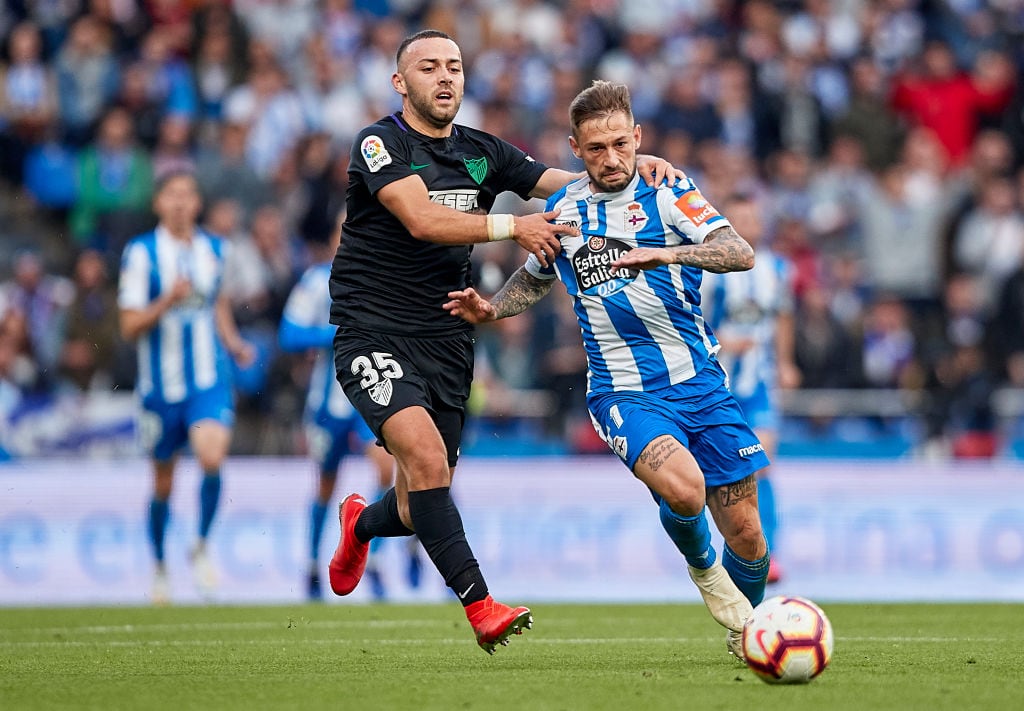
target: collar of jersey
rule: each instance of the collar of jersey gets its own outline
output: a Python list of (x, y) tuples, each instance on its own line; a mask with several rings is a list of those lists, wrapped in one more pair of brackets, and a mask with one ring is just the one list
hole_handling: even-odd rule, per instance
[(637, 188), (639, 181), (639, 175), (637, 172), (626, 187), (619, 191), (613, 192), (591, 192), (591, 180), (588, 176), (572, 187), (574, 192), (578, 192), (577, 199), (584, 199), (594, 203), (611, 201), (621, 197), (626, 194), (633, 195)]
[[(183, 242), (168, 231), (162, 224), (158, 224), (154, 231), (157, 238), (163, 240), (168, 240), (177, 243)], [(200, 228), (198, 226), (193, 228), (192, 241), (203, 234)]]

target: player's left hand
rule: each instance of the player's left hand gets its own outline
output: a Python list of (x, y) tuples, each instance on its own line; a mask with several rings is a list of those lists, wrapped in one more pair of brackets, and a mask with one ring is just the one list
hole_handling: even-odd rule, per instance
[(669, 187), (674, 186), (677, 180), (682, 181), (687, 179), (685, 172), (672, 166), (669, 162), (659, 157), (645, 154), (637, 154), (637, 172), (648, 186), (655, 187), (663, 183)]
[(495, 307), (488, 301), (482, 297), (472, 288), (449, 292), (448, 295), (451, 300), (443, 305), (444, 309), (454, 316), (460, 317), (469, 322), (475, 324), (495, 320), (497, 313)]
[(610, 264), (611, 273), (615, 273), (620, 269), (634, 269), (647, 270), (673, 263), (673, 257), (670, 250), (663, 248), (635, 248), (622, 254)]

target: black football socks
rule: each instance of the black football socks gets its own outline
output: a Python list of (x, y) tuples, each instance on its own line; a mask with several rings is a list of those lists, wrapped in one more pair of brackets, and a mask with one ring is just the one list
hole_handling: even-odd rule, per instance
[(367, 542), (376, 537), (394, 537), (411, 536), (414, 532), (404, 525), (399, 515), (395, 488), (391, 486), (378, 501), (367, 506), (360, 515), (354, 527), (354, 532), (357, 539), (363, 542)]
[(452, 589), (464, 607), (484, 599), (488, 593), (486, 583), (466, 538), (461, 517), (451, 496), (449, 486), (426, 490), (408, 492), (410, 515), (418, 537), (448, 587)]

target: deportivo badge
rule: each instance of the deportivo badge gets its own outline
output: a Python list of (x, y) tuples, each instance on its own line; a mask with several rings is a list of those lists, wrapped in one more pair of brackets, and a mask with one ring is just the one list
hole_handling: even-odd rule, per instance
[(391, 163), (392, 159), (381, 138), (375, 135), (369, 135), (362, 140), (361, 147), (361, 153), (370, 171), (375, 173), (382, 167)]
[(626, 232), (639, 232), (646, 224), (648, 218), (640, 203), (634, 202), (626, 206), (624, 214), (624, 223), (623, 227)]

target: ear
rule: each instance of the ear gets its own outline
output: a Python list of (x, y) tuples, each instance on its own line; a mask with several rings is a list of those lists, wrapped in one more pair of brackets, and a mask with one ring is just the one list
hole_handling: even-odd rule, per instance
[(574, 136), (570, 135), (568, 138), (569, 144), (572, 150), (574, 155), (578, 158), (582, 158), (579, 146)]
[(633, 131), (635, 144), (635, 148), (638, 150), (640, 148), (642, 136), (641, 126), (638, 124), (636, 124)]
[(391, 78), (392, 85), (395, 91), (402, 96), (406, 96), (407, 92), (404, 84), (404, 80), (401, 74), (395, 71)]

